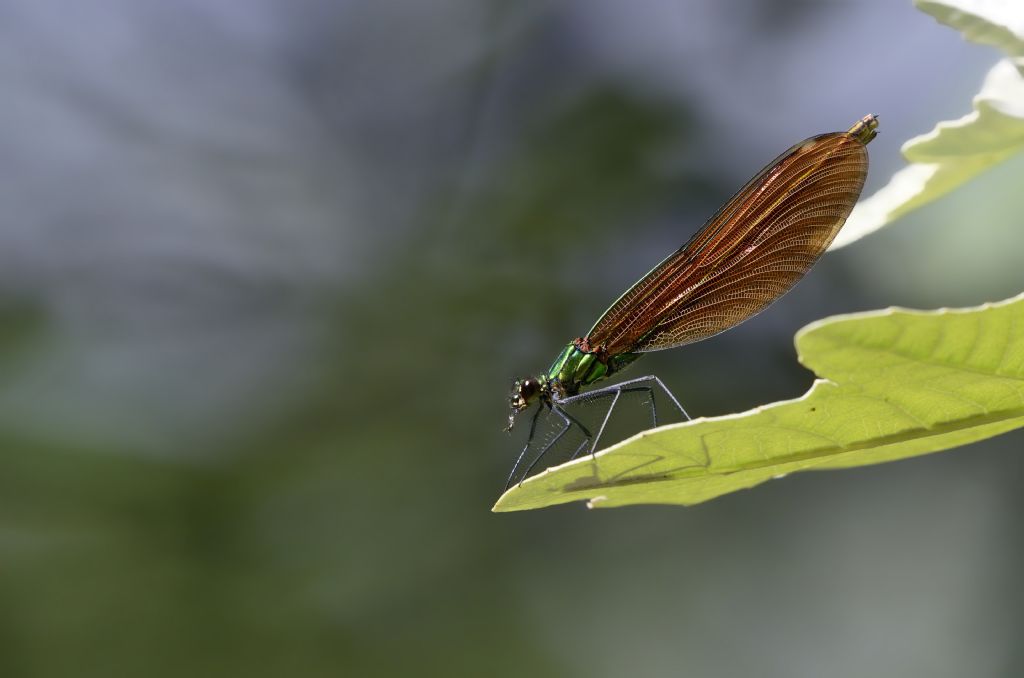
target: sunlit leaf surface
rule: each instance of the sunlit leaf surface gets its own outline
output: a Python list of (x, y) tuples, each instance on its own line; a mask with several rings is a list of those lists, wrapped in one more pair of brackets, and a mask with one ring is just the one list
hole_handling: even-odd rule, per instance
[(632, 504), (695, 504), (798, 471), (843, 468), (881, 463), (952, 448), (1024, 426), (1024, 295), (1007, 301), (968, 309), (945, 309), (929, 312), (894, 309), (830, 318), (803, 328), (795, 340), (800, 361), (820, 377), (805, 396), (729, 416), (707, 418), (647, 431), (589, 457), (545, 471), (502, 495), (494, 511), (522, 510), (587, 499), (591, 507), (611, 507)]
[(894, 174), (888, 184), (858, 204), (830, 249), (837, 249), (879, 229), (903, 215), (937, 199), (987, 170), (1024, 150), (1024, 3), (1011, 3), (959, 0), (955, 2), (916, 2), (917, 6), (943, 23), (961, 31), (966, 39), (997, 47), (1009, 55), (990, 70), (973, 102), (973, 111), (956, 120), (939, 122), (931, 132), (911, 139), (904, 144), (902, 151), (910, 165)]
[(976, 43), (996, 47), (1010, 56), (1024, 56), (1024, 7), (1020, 2), (1003, 0), (915, 0), (916, 7), (930, 15), (940, 22), (961, 32), (966, 39)]

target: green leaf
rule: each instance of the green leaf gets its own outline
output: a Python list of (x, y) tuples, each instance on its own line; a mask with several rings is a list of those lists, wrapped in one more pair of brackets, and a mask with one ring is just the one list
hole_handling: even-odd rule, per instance
[(881, 228), (909, 212), (937, 199), (987, 170), (1024, 150), (1024, 57), (1024, 3), (994, 3), (971, 0), (936, 2), (918, 0), (917, 6), (943, 23), (962, 31), (967, 39), (1000, 48), (1011, 56), (996, 63), (986, 76), (980, 91), (974, 98), (972, 112), (956, 120), (939, 122), (932, 131), (909, 140), (903, 145), (902, 152), (910, 165), (894, 174), (887, 185), (857, 205), (830, 249), (837, 249)]
[(1010, 56), (1024, 57), (1024, 11), (1020, 2), (993, 2), (989, 0), (915, 0), (915, 6), (944, 24), (960, 31), (967, 40), (983, 45), (994, 46)]
[(523, 510), (588, 499), (590, 507), (612, 507), (633, 504), (695, 504), (798, 471), (846, 468), (882, 463), (952, 448), (1024, 426), (1024, 299), (1024, 294), (1006, 301), (973, 308), (924, 311), (893, 309), (829, 318), (804, 327), (795, 337), (799, 360), (821, 377), (805, 396), (732, 415), (701, 419), (646, 431), (591, 456), (551, 468), (504, 493), (493, 511)]

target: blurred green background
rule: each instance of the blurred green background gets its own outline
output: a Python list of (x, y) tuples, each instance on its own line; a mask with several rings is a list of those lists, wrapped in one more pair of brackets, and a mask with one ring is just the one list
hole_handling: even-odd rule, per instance
[[(901, 166), (899, 144), (939, 120), (964, 114), (996, 52), (968, 44), (904, 2), (796, 2), (747, 0), (331, 2), (325, 0), (36, 2), (0, 0), (0, 205), (0, 676), (26, 676), (1004, 676), (1024, 662), (1020, 638), (1024, 617), (1020, 432), (947, 454), (841, 473), (803, 474), (693, 508), (648, 507), (602, 512), (571, 506), (525, 514), (490, 514), (518, 447), (502, 430), (512, 378), (539, 372), (629, 284), (682, 242), (763, 163), (805, 136), (845, 128), (869, 111), (882, 115), (866, 194)], [(998, 300), (1024, 290), (1019, 242), (1022, 163), (1017, 160), (871, 238), (824, 258), (806, 280), (767, 313), (712, 341), (644, 358), (641, 373), (658, 373), (694, 415), (723, 414), (802, 394), (813, 377), (795, 361), (791, 337), (800, 326), (823, 316), (897, 304), (923, 308)]]

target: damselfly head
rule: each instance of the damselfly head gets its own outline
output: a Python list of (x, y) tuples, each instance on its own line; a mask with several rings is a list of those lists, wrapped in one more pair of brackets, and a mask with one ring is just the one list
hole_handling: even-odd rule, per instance
[(509, 415), (509, 422), (506, 431), (511, 431), (513, 427), (515, 416), (520, 412), (528, 408), (532, 401), (538, 397), (544, 389), (544, 384), (541, 379), (530, 378), (515, 381), (510, 397), (510, 403), (511, 411)]

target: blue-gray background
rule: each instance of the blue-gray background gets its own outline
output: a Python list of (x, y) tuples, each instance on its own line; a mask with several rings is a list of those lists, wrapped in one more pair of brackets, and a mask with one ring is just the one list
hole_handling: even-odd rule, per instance
[[(649, 1), (279, 1), (99, 0), (90, 3), (1, 0), (0, 34), (0, 676), (678, 676), (1000, 676), (1020, 667), (1024, 609), (1020, 434), (904, 463), (844, 472), (799, 475), (705, 505), (588, 512), (577, 505), (512, 516), (489, 513), (516, 450), (501, 430), (511, 378), (543, 369), (565, 341), (582, 333), (622, 289), (684, 240), (765, 161), (809, 134), (845, 128), (868, 111), (882, 115), (867, 192), (901, 166), (899, 143), (963, 112), (997, 54), (970, 44), (904, 2)], [(695, 415), (721, 414), (804, 393), (813, 377), (795, 362), (792, 334), (824, 315), (889, 306), (973, 305), (1021, 291), (1019, 161), (873, 237), (825, 258), (798, 288), (768, 312), (711, 342), (644, 358), (643, 370), (661, 375)]]

